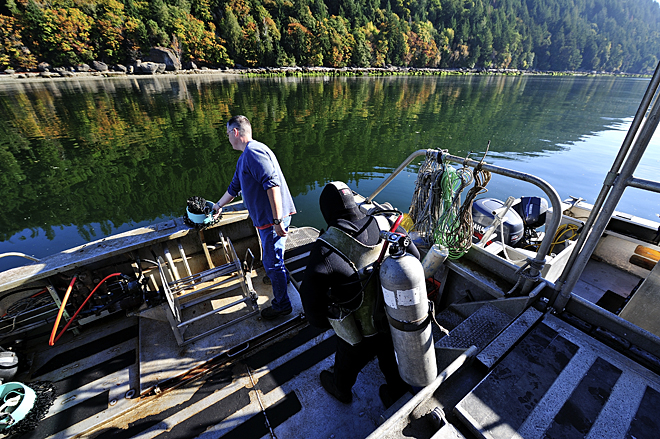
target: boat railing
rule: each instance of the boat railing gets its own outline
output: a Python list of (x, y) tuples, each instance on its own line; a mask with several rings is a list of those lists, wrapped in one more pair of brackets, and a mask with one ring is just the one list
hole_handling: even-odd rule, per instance
[[(530, 265), (528, 278), (533, 279), (539, 275), (545, 263), (545, 255), (548, 254), (561, 220), (562, 205), (557, 191), (546, 181), (533, 175), (501, 167), (470, 159), (452, 155), (442, 150), (425, 149), (415, 151), (394, 170), (375, 190), (372, 194), (367, 197), (366, 203), (371, 203), (376, 196), (399, 174), (416, 158), (430, 155), (441, 163), (451, 162), (474, 168), (478, 166), (482, 169), (496, 174), (531, 183), (540, 188), (547, 196), (551, 204), (553, 211), (559, 213), (551, 216), (546, 228), (546, 233), (534, 259)], [(523, 291), (531, 290), (531, 284), (523, 285)]]

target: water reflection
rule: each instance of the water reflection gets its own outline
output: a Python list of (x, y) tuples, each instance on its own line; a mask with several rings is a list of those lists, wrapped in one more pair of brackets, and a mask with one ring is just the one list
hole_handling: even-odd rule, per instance
[[(277, 154), (300, 212), (293, 224), (323, 226), (317, 211), (317, 192), (328, 180), (343, 180), (367, 194), (412, 151), (423, 148), (444, 148), (456, 155), (482, 156), (488, 141), (492, 142), (487, 161), (542, 176), (547, 181), (558, 180), (560, 196), (591, 194), (599, 185), (612, 160), (600, 145), (602, 163), (579, 156), (594, 154), (589, 139), (618, 148), (621, 126), (634, 115), (648, 81), (617, 78), (478, 77), (298, 78), (252, 79), (218, 75), (193, 75), (73, 80), (35, 80), (0, 84), (0, 181), (3, 209), (0, 215), (0, 251), (21, 251), (40, 256), (128, 228), (182, 215), (186, 199), (194, 194), (213, 199), (221, 196), (231, 178), (237, 157), (226, 141), (224, 123), (233, 114), (244, 114), (252, 120), (255, 138), (269, 144)], [(405, 210), (414, 185), (414, 165), (409, 175), (402, 175), (382, 198), (391, 198), (398, 207)], [(493, 193), (527, 191), (510, 182), (499, 182)], [(587, 162), (588, 172), (577, 171)]]

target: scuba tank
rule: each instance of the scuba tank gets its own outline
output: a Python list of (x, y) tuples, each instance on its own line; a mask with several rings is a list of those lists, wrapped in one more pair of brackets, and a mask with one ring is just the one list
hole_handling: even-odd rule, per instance
[(395, 233), (387, 232), (383, 234), (391, 244), (390, 256), (384, 260), (380, 268), (380, 278), (387, 316), (391, 331), (399, 373), (402, 379), (412, 386), (423, 387), (431, 383), (437, 376), (437, 368), (431, 324), (432, 318), (426, 292), (424, 269), (419, 260), (405, 251), (409, 238)]

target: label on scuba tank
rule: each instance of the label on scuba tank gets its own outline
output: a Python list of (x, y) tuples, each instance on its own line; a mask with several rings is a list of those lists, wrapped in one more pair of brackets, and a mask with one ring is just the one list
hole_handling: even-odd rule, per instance
[(414, 306), (421, 303), (422, 295), (420, 288), (415, 288), (407, 290), (403, 290), (391, 291), (383, 287), (383, 296), (387, 306), (393, 309), (398, 309), (399, 306)]
[(397, 301), (399, 305), (404, 306), (413, 306), (421, 303), (421, 293), (419, 288), (415, 288), (407, 290), (397, 290)]
[(393, 309), (397, 309), (396, 297), (396, 293), (383, 287), (382, 288), (383, 294), (385, 302), (388, 307)]

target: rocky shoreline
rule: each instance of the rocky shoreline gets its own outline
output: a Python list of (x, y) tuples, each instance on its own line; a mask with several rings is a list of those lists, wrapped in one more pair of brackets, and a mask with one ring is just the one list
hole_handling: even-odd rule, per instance
[(115, 66), (109, 67), (102, 63), (94, 62), (92, 66), (84, 65), (66, 68), (62, 67), (51, 68), (41, 63), (37, 71), (19, 72), (8, 69), (0, 73), (0, 80), (8, 80), (102, 77), (103, 78), (113, 77), (171, 75), (218, 74), (257, 77), (340, 76), (364, 76), (425, 75), (539, 75), (562, 76), (587, 76), (600, 75), (634, 77), (650, 77), (646, 75), (600, 72), (559, 72), (504, 69), (453, 69), (396, 67), (392, 66), (363, 68), (357, 67), (334, 68), (320, 67), (281, 67), (245, 68), (238, 66), (231, 68), (226, 67), (216, 68), (189, 66), (182, 68), (173, 69), (165, 63), (147, 62), (139, 62), (128, 67), (122, 66)]

